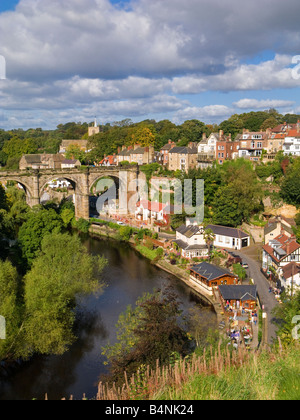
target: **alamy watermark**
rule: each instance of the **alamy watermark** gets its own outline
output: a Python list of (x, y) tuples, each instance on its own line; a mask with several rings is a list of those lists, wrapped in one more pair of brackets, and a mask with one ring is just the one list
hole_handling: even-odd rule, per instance
[(139, 177), (128, 182), (128, 175), (127, 171), (120, 171), (118, 175), (119, 183), (119, 187), (118, 192), (115, 182), (111, 179), (102, 179), (97, 183), (96, 190), (100, 195), (95, 206), (99, 214), (112, 214), (133, 215), (137, 213), (140, 204), (145, 202), (149, 203), (148, 212), (143, 213), (143, 220), (148, 220), (150, 212), (155, 213), (163, 211), (164, 215), (180, 215), (182, 214), (193, 215), (200, 225), (204, 219), (204, 180), (200, 179), (194, 180), (190, 179), (186, 179), (182, 182), (178, 179), (162, 179), (152, 178), (149, 183), (150, 192), (146, 178), (141, 173)]
[(300, 55), (297, 55), (292, 58), (292, 64), (296, 64), (296, 65), (292, 70), (292, 78), (295, 80), (299, 80), (300, 78)]
[(296, 315), (292, 320), (292, 324), (298, 324), (293, 328), (292, 332), (292, 336), (294, 340), (299, 340), (300, 338), (300, 315)]
[(4, 57), (5, 56), (0, 55), (0, 80), (6, 79), (6, 61)]
[(0, 316), (0, 340), (5, 340), (6, 338), (6, 321), (4, 317), (2, 316)]

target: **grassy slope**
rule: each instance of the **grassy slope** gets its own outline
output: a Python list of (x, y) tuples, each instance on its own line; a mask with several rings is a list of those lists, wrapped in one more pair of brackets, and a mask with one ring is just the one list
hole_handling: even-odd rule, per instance
[(259, 357), (253, 356), (250, 361), (237, 368), (232, 368), (228, 371), (222, 370), (216, 374), (212, 375), (195, 375), (193, 379), (179, 387), (165, 389), (161, 394), (157, 394), (157, 399), (168, 400), (282, 400), (300, 400), (300, 357), (299, 346), (293, 346), (282, 354), (264, 353), (260, 354)]

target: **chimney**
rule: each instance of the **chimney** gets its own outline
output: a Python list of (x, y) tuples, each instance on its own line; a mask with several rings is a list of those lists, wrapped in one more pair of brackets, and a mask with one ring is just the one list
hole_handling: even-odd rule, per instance
[(172, 140), (170, 138), (168, 141), (168, 144), (171, 144), (172, 142)]
[(204, 140), (206, 140), (207, 136), (206, 138), (206, 133), (203, 133), (202, 138)]
[(118, 147), (118, 153), (119, 155), (121, 151), (121, 147)]
[(122, 147), (122, 151), (126, 150), (126, 146), (124, 144)]
[(219, 138), (221, 139), (222, 138), (224, 133), (223, 130), (220, 130), (219, 133)]
[(229, 141), (232, 141), (232, 137), (231, 133), (229, 133), (228, 138)]

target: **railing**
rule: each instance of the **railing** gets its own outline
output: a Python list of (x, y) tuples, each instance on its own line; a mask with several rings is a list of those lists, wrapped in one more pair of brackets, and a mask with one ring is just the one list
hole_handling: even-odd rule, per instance
[(215, 160), (215, 155), (211, 154), (198, 154), (197, 160), (199, 161), (197, 162), (201, 162), (205, 161), (204, 162), (208, 161), (210, 162)]

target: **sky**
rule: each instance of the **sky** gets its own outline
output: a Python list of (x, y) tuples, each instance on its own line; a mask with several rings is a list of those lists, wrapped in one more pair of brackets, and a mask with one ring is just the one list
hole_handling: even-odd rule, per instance
[(300, 113), (300, 0), (184, 0), (50, 0), (0, 0), (0, 129), (31, 128), (55, 129), (57, 125), (72, 121), (79, 122), (91, 122), (96, 117), (99, 124), (111, 123), (128, 118), (134, 121), (167, 119), (178, 124), (190, 119), (197, 119), (208, 124), (217, 124), (234, 114), (275, 108), (281, 113)]

